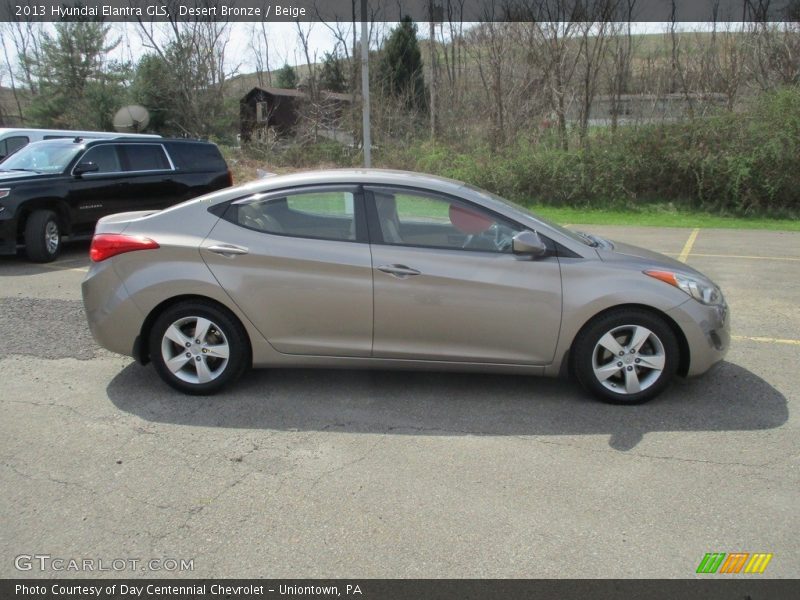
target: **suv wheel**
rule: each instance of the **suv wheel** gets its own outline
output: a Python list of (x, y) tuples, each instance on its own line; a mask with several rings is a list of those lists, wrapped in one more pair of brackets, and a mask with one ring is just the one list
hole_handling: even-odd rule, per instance
[(677, 370), (679, 360), (679, 348), (675, 335), (663, 319), (647, 311), (632, 309), (620, 309), (602, 315), (591, 322), (579, 335), (573, 347), (573, 371), (581, 385), (589, 392), (604, 402), (619, 404), (638, 404), (651, 400), (664, 390), (673, 378)]
[(150, 357), (160, 377), (169, 385), (185, 393), (202, 395), (213, 394), (242, 375), (249, 363), (249, 347), (244, 329), (235, 317), (213, 303), (200, 301), (190, 301), (181, 303), (169, 308), (157, 318), (150, 333)]
[(42, 263), (50, 262), (56, 259), (61, 249), (61, 231), (57, 215), (53, 211), (45, 210), (39, 210), (32, 213), (27, 220), (24, 233), (25, 252), (29, 260)]

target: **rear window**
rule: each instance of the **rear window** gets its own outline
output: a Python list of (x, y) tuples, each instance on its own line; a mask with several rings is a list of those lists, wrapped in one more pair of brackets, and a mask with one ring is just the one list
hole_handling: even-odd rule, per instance
[(215, 145), (207, 143), (172, 143), (167, 145), (168, 150), (176, 168), (184, 170), (195, 171), (223, 171), (227, 170), (227, 165), (219, 150)]
[(0, 141), (0, 158), (8, 156), (12, 154), (29, 143), (29, 138), (25, 136), (13, 136)]

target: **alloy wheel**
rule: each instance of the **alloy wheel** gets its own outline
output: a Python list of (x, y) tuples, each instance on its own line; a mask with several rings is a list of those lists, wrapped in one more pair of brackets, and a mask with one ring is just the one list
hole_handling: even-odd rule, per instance
[(45, 227), (45, 240), (47, 251), (51, 254), (55, 254), (58, 249), (60, 242), (60, 234), (58, 226), (56, 222), (49, 220)]
[(653, 331), (641, 325), (623, 325), (614, 328), (603, 335), (595, 345), (592, 355), (592, 369), (597, 380), (606, 388), (618, 394), (636, 394), (649, 388), (657, 382), (665, 368), (666, 354), (663, 343)]
[(162, 338), (161, 351), (164, 364), (178, 379), (191, 384), (204, 384), (213, 381), (223, 374), (229, 362), (230, 348), (226, 335), (218, 325), (209, 319), (198, 316), (189, 316), (178, 319), (167, 328)]

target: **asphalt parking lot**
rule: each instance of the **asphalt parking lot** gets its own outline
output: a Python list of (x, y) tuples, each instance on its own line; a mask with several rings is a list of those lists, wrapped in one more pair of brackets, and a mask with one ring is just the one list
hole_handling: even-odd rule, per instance
[(800, 233), (590, 226), (585, 229), (679, 257), (720, 283), (731, 307), (735, 338), (726, 361), (702, 378), (679, 382), (651, 404), (635, 407), (608, 406), (590, 400), (571, 382), (521, 377), (453, 374), (282, 370), (250, 372), (232, 391), (213, 398), (186, 398), (164, 386), (153, 371), (96, 347), (86, 327), (79, 288), (88, 262), (86, 243), (70, 244), (57, 264), (32, 265), (15, 258), (0, 257), (0, 489), (0, 577), (85, 576), (91, 573), (16, 570), (15, 556), (36, 554), (69, 559), (193, 559), (193, 571), (106, 571), (111, 576), (276, 577), (691, 577), (706, 552), (770, 552), (774, 556), (762, 578), (800, 576), (800, 420), (800, 309)]

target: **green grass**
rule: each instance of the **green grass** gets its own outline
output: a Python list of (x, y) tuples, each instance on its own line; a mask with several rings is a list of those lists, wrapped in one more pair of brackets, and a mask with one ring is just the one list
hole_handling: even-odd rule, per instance
[[(800, 231), (800, 219), (784, 219), (729, 217), (677, 209), (656, 203), (647, 213), (631, 210), (613, 210), (532, 205), (529, 209), (536, 214), (561, 224), (638, 226), (700, 228), (753, 229), (784, 231)], [(346, 194), (338, 192), (307, 194), (289, 199), (289, 208), (322, 215), (341, 216), (351, 214), (345, 203)], [(430, 220), (449, 223), (448, 204), (420, 197), (397, 194), (398, 213), (406, 220)]]
[(541, 216), (561, 224), (587, 224), (604, 225), (705, 228), (756, 229), (783, 231), (800, 231), (800, 219), (783, 219), (731, 217), (719, 216), (698, 212), (655, 209), (649, 212), (574, 208), (562, 208), (546, 206), (533, 206), (529, 209)]

